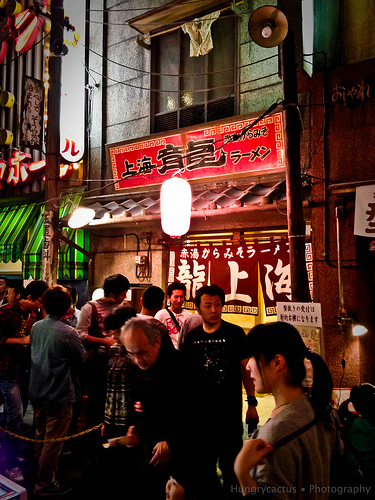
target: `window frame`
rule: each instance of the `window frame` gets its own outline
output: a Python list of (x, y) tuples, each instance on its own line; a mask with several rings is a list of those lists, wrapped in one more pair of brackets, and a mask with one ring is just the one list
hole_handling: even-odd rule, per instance
[[(181, 114), (183, 111), (188, 112), (199, 106), (204, 106), (204, 121), (192, 124), (193, 125), (203, 124), (213, 120), (207, 121), (209, 106), (215, 103), (224, 103), (225, 100), (233, 99), (233, 114), (226, 114), (216, 118), (214, 120), (228, 118), (239, 114), (240, 101), (239, 96), (239, 84), (240, 72), (238, 69), (239, 45), (239, 22), (236, 15), (234, 18), (234, 52), (233, 56), (234, 64), (233, 93), (225, 97), (217, 99), (208, 99), (208, 95), (209, 91), (204, 92), (204, 98), (202, 102), (194, 104), (190, 106), (181, 106), (181, 85), (183, 78), (180, 76), (183, 57), (183, 40), (187, 39), (188, 35), (183, 33), (181, 28), (182, 24), (175, 30), (178, 31), (179, 50), (178, 91), (179, 89), (178, 100), (178, 106), (172, 112), (156, 112), (157, 98), (158, 91), (151, 90), (150, 107), (150, 133), (152, 134), (164, 131), (181, 129)], [(156, 121), (158, 116), (168, 116), (173, 117), (174, 112), (177, 114), (176, 127), (160, 130), (156, 130)], [(152, 42), (151, 51), (151, 89), (157, 89), (157, 77), (153, 75), (157, 73), (158, 61), (155, 55), (156, 48)], [(208, 66), (209, 64), (208, 55), (205, 56), (205, 65), (204, 86), (208, 89)], [(163, 33), (159, 33), (155, 36), (163, 36)], [(169, 31), (166, 26), (164, 32)]]

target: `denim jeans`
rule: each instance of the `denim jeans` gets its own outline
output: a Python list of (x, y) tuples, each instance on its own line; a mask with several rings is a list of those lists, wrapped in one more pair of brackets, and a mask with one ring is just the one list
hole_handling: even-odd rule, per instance
[[(23, 421), (23, 409), (21, 396), (18, 379), (8, 380), (0, 378), (0, 391), (2, 394), (4, 399), (5, 421), (6, 430), (10, 431), (16, 434), (20, 434)], [(6, 454), (6, 465), (8, 470), (9, 470), (19, 465), (18, 459), (19, 451), (19, 439), (4, 433), (4, 443)]]

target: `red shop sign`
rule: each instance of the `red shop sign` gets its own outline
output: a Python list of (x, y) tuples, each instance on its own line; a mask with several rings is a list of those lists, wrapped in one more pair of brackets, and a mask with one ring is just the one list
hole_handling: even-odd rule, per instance
[(238, 121), (227, 121), (214, 122), (204, 129), (196, 127), (181, 129), (174, 135), (157, 134), (143, 138), (136, 142), (129, 141), (106, 146), (108, 159), (112, 167), (114, 179), (119, 180), (114, 186), (118, 190), (160, 184), (179, 170), (184, 173), (184, 178), (188, 180), (218, 177), (236, 177), (253, 172), (273, 171), (284, 167), (284, 146), (282, 114), (277, 113), (260, 121), (243, 136), (235, 141), (231, 140), (231, 135), (239, 132), (256, 120), (254, 116), (243, 117)]

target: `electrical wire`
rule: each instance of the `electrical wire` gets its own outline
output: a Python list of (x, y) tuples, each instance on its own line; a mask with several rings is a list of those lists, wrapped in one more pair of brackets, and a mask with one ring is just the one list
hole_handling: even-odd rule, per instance
[[(129, 12), (142, 11), (146, 13), (159, 9), (164, 6), (159, 5), (154, 7), (153, 6), (146, 8), (141, 8), (117, 9), (113, 8), (119, 5), (123, 5), (124, 2), (120, 2), (112, 6), (111, 9), (86, 9), (86, 12), (125, 12)], [(287, 5), (289, 7), (295, 5), (299, 5), (299, 0), (292, 0), (290, 1), (283, 1), (284, 9)], [(204, 0), (188, 0), (190, 1), (185, 0), (184, 5), (195, 4), (199, 3), (204, 4)], [(245, 2), (240, 1), (236, 5), (236, 2), (232, 2), (237, 6)], [(249, 11), (243, 11), (246, 13), (252, 13), (253, 10)]]
[(197, 93), (202, 93), (211, 91), (219, 89), (227, 88), (244, 85), (265, 79), (274, 76), (278, 75), (278, 72), (270, 74), (251, 80), (243, 82), (224, 85), (190, 91), (188, 90), (167, 90), (148, 88), (143, 87), (132, 84), (126, 81), (120, 81), (115, 79), (108, 76), (103, 75), (99, 72), (89, 67), (89, 71), (90, 71), (103, 78), (109, 80), (118, 84), (127, 86), (141, 90), (144, 90), (159, 93), (177, 93), (188, 92), (192, 94)]
[(155, 76), (172, 77), (176, 78), (183, 77), (190, 77), (203, 76), (217, 74), (224, 72), (231, 71), (235, 71), (243, 69), (269, 60), (278, 57), (278, 54), (275, 54), (266, 58), (250, 63), (239, 66), (224, 69), (205, 72), (201, 73), (187, 74), (181, 73), (177, 74), (165, 73), (153, 72), (141, 69), (135, 68), (130, 67), (122, 63), (109, 59), (98, 53), (92, 49), (82, 44), (84, 48), (90, 52), (106, 61), (131, 71), (142, 73), (146, 75)]
[[(262, 63), (274, 58), (278, 57), (278, 53), (273, 55), (254, 62), (242, 65), (229, 68), (205, 72), (201, 73), (187, 74), (182, 73), (176, 74), (155, 72), (144, 70), (140, 68), (134, 68), (119, 62), (110, 59), (97, 52), (80, 41), (77, 42), (86, 50), (87, 50), (96, 56), (99, 57), (105, 61), (135, 72), (142, 73), (146, 75), (154, 76), (175, 77), (173, 78), (186, 77), (205, 76), (210, 75), (217, 74), (230, 71), (237, 71), (258, 64)], [(53, 20), (62, 30), (65, 27), (59, 23), (56, 19), (51, 16), (51, 20)]]
[[(160, 6), (160, 5), (153, 7), (152, 6), (145, 8), (140, 8), (118, 9), (114, 9), (117, 5), (121, 5), (124, 3), (122, 2), (116, 5), (113, 5), (111, 9), (86, 9), (86, 12), (90, 13), (93, 12), (130, 12), (141, 11), (145, 14), (159, 9), (165, 6)], [(184, 0), (183, 5), (196, 4), (200, 4), (204, 5), (205, 1), (206, 0), (192, 0), (188, 1)], [(237, 4), (233, 2), (235, 5), (239, 5), (244, 2), (242, 1)]]

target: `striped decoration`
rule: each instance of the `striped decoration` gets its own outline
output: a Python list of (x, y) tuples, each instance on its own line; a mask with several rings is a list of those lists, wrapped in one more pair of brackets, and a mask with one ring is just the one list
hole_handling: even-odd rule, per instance
[[(67, 244), (61, 241), (59, 251), (58, 279), (65, 279), (74, 280), (79, 279), (88, 280), (88, 257)], [(41, 275), (42, 248), (43, 236), (43, 216), (41, 212), (38, 218), (34, 229), (23, 251), (23, 276), (27, 279), (29, 278), (40, 279)], [(86, 250), (89, 248), (89, 241), (88, 232), (83, 229), (79, 229), (65, 228), (63, 232), (67, 237)], [(74, 205), (78, 205), (81, 199), (81, 195), (77, 195), (71, 200), (69, 196), (62, 200), (62, 206), (60, 209), (60, 219), (73, 211)]]
[(32, 229), (36, 219), (40, 210), (40, 206), (36, 205), (17, 205), (13, 206), (5, 206), (0, 209), (0, 260), (6, 263), (9, 262), (15, 262), (22, 258), (22, 252), (27, 242), (29, 230)]

